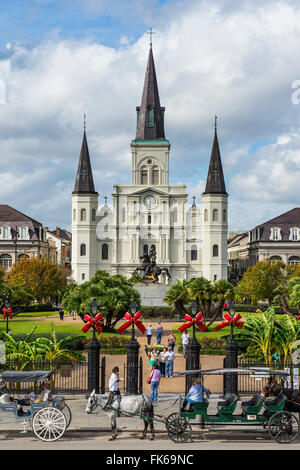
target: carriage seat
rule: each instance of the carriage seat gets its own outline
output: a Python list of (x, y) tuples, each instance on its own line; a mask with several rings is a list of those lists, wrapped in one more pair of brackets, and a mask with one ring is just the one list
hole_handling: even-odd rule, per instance
[(281, 393), (274, 398), (275, 399), (265, 401), (263, 405), (266, 410), (270, 412), (276, 412), (280, 411), (284, 408), (287, 398), (282, 392)]
[(219, 413), (226, 414), (232, 414), (235, 410), (237, 404), (238, 398), (237, 394), (227, 392), (225, 395), (225, 401), (218, 402), (217, 407)]
[(242, 411), (244, 415), (249, 414), (258, 414), (260, 411), (262, 407), (264, 401), (264, 397), (259, 393), (255, 393), (251, 399), (252, 400), (242, 402), (241, 405)]

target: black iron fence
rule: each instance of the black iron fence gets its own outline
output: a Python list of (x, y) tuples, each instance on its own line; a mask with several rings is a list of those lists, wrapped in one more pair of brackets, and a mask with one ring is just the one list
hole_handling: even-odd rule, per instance
[[(6, 363), (0, 365), (0, 372), (7, 370), (21, 371), (22, 370), (46, 370), (53, 371), (54, 373), (50, 382), (53, 393), (60, 394), (86, 394), (88, 389), (88, 362), (54, 362), (46, 361), (28, 362), (24, 368), (24, 362), (12, 361), (6, 361)], [(25, 383), (11, 383), (8, 387), (11, 392), (19, 392), (26, 393), (39, 388), (39, 384), (29, 383), (23, 382)], [(99, 365), (100, 387), (101, 393), (105, 393), (106, 387), (105, 357), (102, 357)]]
[[(143, 360), (140, 356), (139, 361), (137, 374), (138, 372), (138, 394), (142, 394), (143, 392)], [(126, 363), (124, 363), (123, 368), (123, 375), (124, 381), (121, 382), (121, 384), (120, 389), (121, 393), (126, 394), (127, 392), (127, 367)]]
[[(294, 366), (293, 364), (285, 364), (279, 361), (274, 361), (268, 366), (264, 362), (255, 360), (248, 359), (244, 359), (238, 361), (238, 367), (244, 369), (254, 368), (261, 369), (270, 368), (274, 370), (284, 370), (289, 369), (290, 374), (287, 378), (287, 384), (288, 388), (299, 389), (299, 368)], [(247, 374), (238, 374), (238, 388), (239, 394), (252, 394), (263, 390), (267, 383), (268, 379), (264, 377), (254, 377)]]

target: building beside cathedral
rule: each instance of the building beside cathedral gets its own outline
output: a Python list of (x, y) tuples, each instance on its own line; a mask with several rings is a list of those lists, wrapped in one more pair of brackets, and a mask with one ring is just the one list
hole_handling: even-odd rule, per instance
[(150, 47), (141, 103), (137, 108), (137, 122), (136, 137), (131, 143), (131, 159), (132, 163), (131, 184), (114, 186), (112, 208), (105, 202), (103, 206), (98, 206), (99, 193), (95, 190), (89, 153), (86, 132), (84, 132), (74, 190), (72, 194), (72, 268), (74, 280), (79, 284), (88, 281), (98, 269), (103, 269), (112, 274), (122, 274), (128, 276), (141, 264), (140, 257), (154, 247), (157, 254), (156, 262), (159, 266), (168, 268), (172, 278), (169, 282), (164, 273), (159, 282), (172, 284), (179, 280), (188, 280), (201, 276), (211, 280), (227, 279), (227, 263), (228, 195), (226, 191), (216, 127), (212, 148), (205, 191), (202, 195), (202, 206), (198, 207), (195, 202), (188, 207), (186, 185), (169, 185), (169, 171), (170, 143), (166, 138), (164, 128), (165, 108), (161, 106), (152, 48)]

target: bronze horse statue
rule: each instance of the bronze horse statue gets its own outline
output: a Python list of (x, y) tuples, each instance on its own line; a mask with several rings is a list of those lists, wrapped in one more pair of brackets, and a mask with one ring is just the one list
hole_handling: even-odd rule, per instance
[(143, 277), (144, 280), (150, 280), (154, 283), (158, 282), (160, 274), (165, 273), (170, 280), (171, 276), (169, 271), (167, 267), (160, 268), (156, 263), (156, 252), (154, 247), (150, 249), (150, 254), (146, 253), (139, 258), (142, 260), (142, 265), (134, 270), (134, 274), (139, 274), (140, 272), (144, 274)]

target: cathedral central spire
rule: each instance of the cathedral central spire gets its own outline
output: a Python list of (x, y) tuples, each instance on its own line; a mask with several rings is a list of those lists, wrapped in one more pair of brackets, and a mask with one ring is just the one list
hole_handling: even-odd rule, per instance
[(151, 32), (151, 39), (146, 72), (142, 96), (141, 105), (135, 109), (137, 109), (137, 123), (136, 140), (165, 140), (164, 125), (164, 114), (165, 108), (160, 105), (159, 93), (152, 48), (152, 30)]

